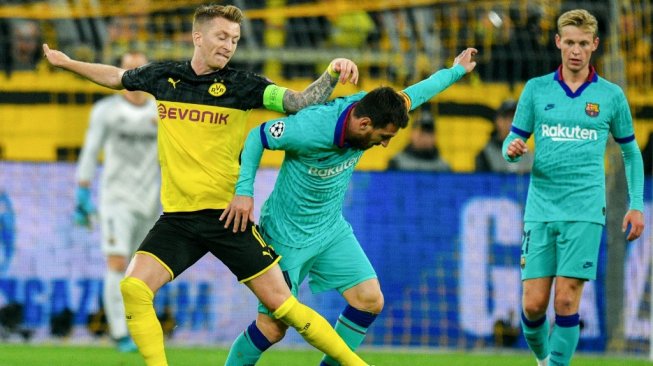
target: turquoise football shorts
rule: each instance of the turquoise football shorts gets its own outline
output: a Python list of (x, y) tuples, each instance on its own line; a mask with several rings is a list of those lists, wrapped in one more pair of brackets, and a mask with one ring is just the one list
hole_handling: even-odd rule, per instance
[[(341, 294), (345, 291), (369, 279), (377, 278), (376, 273), (370, 262), (355, 236), (348, 223), (344, 229), (336, 231), (329, 240), (323, 240), (311, 246), (299, 248), (282, 244), (270, 237), (264, 235), (264, 239), (282, 258), (279, 264), (291, 286), (291, 291), (297, 298), (299, 288), (302, 282), (308, 277), (311, 291), (317, 293), (335, 289)], [(259, 304), (259, 312), (266, 314), (271, 314), (263, 305)]]
[(553, 277), (558, 276), (591, 280), (596, 279), (598, 256), (604, 226), (598, 223), (586, 222), (524, 222), (520, 263), (522, 280), (546, 277)]

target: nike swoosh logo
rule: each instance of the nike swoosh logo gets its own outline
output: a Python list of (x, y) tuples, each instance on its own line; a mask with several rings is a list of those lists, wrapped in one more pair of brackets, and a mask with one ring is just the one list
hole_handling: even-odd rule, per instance
[(546, 111), (554, 108), (554, 104), (549, 104), (545, 106), (544, 110)]

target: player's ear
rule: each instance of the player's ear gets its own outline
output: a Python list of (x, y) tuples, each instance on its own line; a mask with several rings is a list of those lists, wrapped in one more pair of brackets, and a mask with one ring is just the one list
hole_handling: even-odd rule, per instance
[(359, 126), (361, 130), (365, 130), (373, 127), (371, 119), (368, 117), (361, 117), (359, 120)]
[(194, 45), (195, 46), (199, 46), (202, 36), (201, 32), (198, 30), (192, 32), (192, 37)]

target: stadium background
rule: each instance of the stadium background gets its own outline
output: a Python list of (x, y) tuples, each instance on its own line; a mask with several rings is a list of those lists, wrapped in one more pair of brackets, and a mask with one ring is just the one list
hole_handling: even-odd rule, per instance
[[(517, 98), (526, 79), (552, 70), (559, 64), (559, 52), (552, 48), (556, 17), (564, 10), (584, 6), (599, 17), (601, 45), (593, 60), (602, 75), (624, 87), (632, 108), (638, 144), (643, 148), (653, 130), (651, 1), (389, 1), (339, 1), (245, 0), (230, 2), (246, 10), (243, 37), (231, 65), (260, 72), (280, 84), (302, 89), (337, 55), (356, 60), (362, 73), (359, 86), (338, 86), (335, 96), (381, 85), (404, 87), (449, 64), (459, 51), (471, 45), (480, 49), (478, 69), (431, 101), (439, 148), (456, 173), (448, 174), (384, 173), (388, 160), (405, 146), (409, 135), (404, 131), (385, 149), (372, 149), (362, 158), (344, 210), (375, 265), (385, 288), (387, 306), (365, 343), (376, 345), (469, 348), (500, 347), (498, 320), (515, 325), (520, 293), (516, 261), (521, 223), (521, 211), (529, 177), (473, 174), (473, 158), (489, 139), (494, 109), (507, 97)], [(82, 60), (112, 62), (124, 49), (144, 49), (152, 59), (188, 59), (192, 53), (189, 31), (192, 12), (199, 1), (0, 1), (0, 212), (0, 308), (16, 301), (24, 307), (24, 327), (35, 332), (33, 340), (48, 341), (54, 324), (70, 315), (72, 341), (91, 341), (87, 316), (97, 311), (103, 266), (96, 231), (72, 227), (74, 161), (82, 144), (91, 103), (111, 92), (70, 74), (52, 69), (41, 59), (41, 40)], [(618, 231), (625, 203), (623, 178), (616, 148), (607, 149), (609, 224), (605, 235), (598, 280), (585, 291), (581, 350), (645, 355), (649, 352), (651, 305), (651, 246), (649, 229), (640, 240), (627, 245)], [(175, 343), (227, 343), (254, 317), (254, 299), (217, 263), (207, 260), (162, 290), (157, 299), (159, 312), (171, 314), (177, 326), (170, 340)], [(20, 18), (37, 20), (41, 28), (33, 70), (16, 69), (9, 54), (16, 41), (8, 33), (11, 22)], [(266, 153), (257, 188), (257, 202), (261, 202), (270, 188), (282, 155)], [(343, 303), (335, 295), (311, 296), (306, 290), (304, 300), (333, 320)], [(255, 110), (249, 117), (252, 126), (277, 114)], [(650, 184), (647, 180), (647, 219), (649, 223)], [(525, 348), (520, 338), (512, 347)], [(300, 343), (294, 335), (286, 341)]]

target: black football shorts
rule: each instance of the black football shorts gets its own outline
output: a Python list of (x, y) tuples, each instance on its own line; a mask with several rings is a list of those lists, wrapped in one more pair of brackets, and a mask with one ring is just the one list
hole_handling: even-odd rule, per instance
[(177, 277), (206, 254), (210, 252), (227, 266), (240, 282), (245, 282), (254, 278), (265, 272), (281, 259), (274, 251), (273, 248), (267, 245), (258, 232), (256, 227), (253, 223), (249, 223), (246, 231), (234, 233), (232, 226), (224, 229), (224, 223), (218, 219), (224, 210), (202, 210), (193, 212), (164, 213), (155, 224), (141, 244), (137, 251), (150, 253), (166, 265), (173, 272), (173, 279)]

